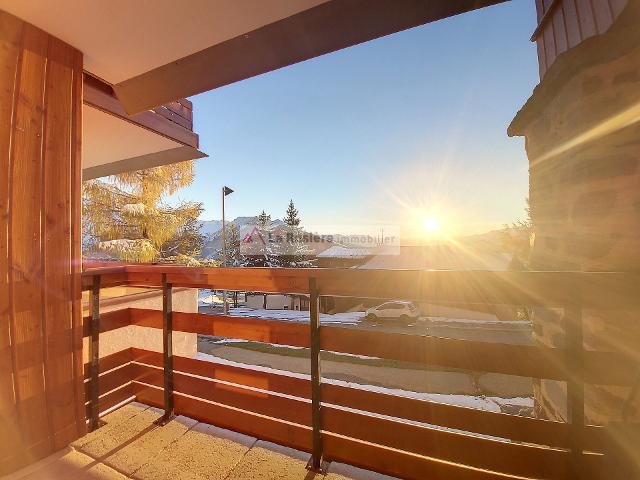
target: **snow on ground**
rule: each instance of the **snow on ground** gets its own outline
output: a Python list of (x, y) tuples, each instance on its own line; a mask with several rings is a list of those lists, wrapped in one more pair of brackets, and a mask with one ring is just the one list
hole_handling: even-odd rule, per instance
[[(301, 322), (309, 322), (309, 311), (285, 310), (276, 310), (254, 309), (243, 307), (230, 309), (231, 316), (237, 316), (283, 320)], [(344, 312), (346, 313), (328, 314), (320, 314), (320, 323), (356, 325), (364, 318), (365, 312)]]
[[(503, 411), (503, 407), (515, 406), (533, 408), (534, 404), (533, 398), (525, 397), (504, 398), (493, 396), (446, 394), (417, 392), (371, 385), (365, 385), (338, 380), (324, 378), (323, 382), (381, 393), (400, 396), (463, 407), (472, 408), (499, 413)], [(309, 379), (308, 375), (294, 373), (271, 368), (232, 361), (209, 354), (198, 352), (195, 359), (243, 368), (250, 368), (260, 371)]]

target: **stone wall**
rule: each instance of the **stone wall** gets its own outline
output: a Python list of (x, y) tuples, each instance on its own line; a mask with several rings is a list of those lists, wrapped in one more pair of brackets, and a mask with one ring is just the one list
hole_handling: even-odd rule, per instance
[[(535, 236), (530, 262), (531, 268), (537, 270), (640, 271), (640, 35), (637, 26), (640, 21), (640, 8), (634, 0), (609, 32), (589, 40), (562, 55), (515, 119), (509, 130), (510, 135), (524, 135), (530, 164), (530, 200)], [(640, 362), (640, 312), (634, 311), (583, 311), (586, 349), (628, 352), (631, 361)], [(621, 420), (622, 407), (630, 391), (625, 388), (587, 386), (585, 412), (589, 423), (603, 424)], [(566, 391), (563, 383), (542, 380), (535, 386), (538, 414), (553, 419), (566, 419)], [(534, 334), (537, 341), (546, 346), (562, 347), (564, 341), (563, 310), (536, 309), (534, 313)], [(636, 399), (632, 415), (636, 420), (640, 418), (640, 402)]]

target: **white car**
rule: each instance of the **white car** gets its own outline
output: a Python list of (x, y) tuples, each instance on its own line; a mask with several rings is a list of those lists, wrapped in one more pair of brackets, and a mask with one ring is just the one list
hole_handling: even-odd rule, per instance
[(380, 319), (397, 319), (406, 323), (411, 320), (416, 320), (419, 316), (419, 312), (416, 306), (412, 302), (400, 301), (390, 301), (375, 307), (367, 308), (365, 318), (369, 320)]

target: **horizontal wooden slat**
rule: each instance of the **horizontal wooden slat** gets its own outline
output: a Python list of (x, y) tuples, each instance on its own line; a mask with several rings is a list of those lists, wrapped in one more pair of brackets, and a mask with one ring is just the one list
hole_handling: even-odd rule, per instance
[(187, 120), (191, 122), (193, 119), (193, 113), (192, 109), (184, 105), (177, 101), (163, 105), (167, 108), (167, 109)]
[[(563, 423), (498, 413), (428, 401), (329, 383), (322, 383), (322, 403), (342, 406), (352, 409), (470, 432), (518, 441), (563, 448), (568, 446), (569, 425)], [(279, 373), (262, 371), (189, 358), (174, 356), (174, 365), (175, 371), (295, 396), (306, 399), (310, 398), (310, 383), (308, 379)], [(162, 368), (162, 354), (139, 349), (132, 349), (132, 358), (135, 362)], [(602, 427), (587, 426), (585, 436), (589, 449), (602, 452)], [(158, 387), (163, 386), (158, 372), (153, 382)]]
[[(127, 283), (133, 286), (137, 286), (162, 287), (162, 272), (157, 270), (156, 271), (152, 271), (132, 272), (127, 272)], [(128, 269), (130, 267), (124, 267)]]
[(323, 350), (361, 355), (454, 368), (491, 372), (529, 377), (561, 380), (565, 378), (562, 368), (562, 357), (560, 351), (540, 347), (448, 339), (444, 338), (369, 331), (329, 326), (321, 326), (321, 344)]
[[(293, 346), (309, 347), (309, 329), (304, 325), (288, 322), (245, 317), (234, 317), (219, 315), (173, 312), (173, 330), (179, 331), (231, 338), (235, 338)], [(130, 308), (132, 324), (148, 327), (157, 328), (162, 328), (162, 312), (154, 310)]]
[[(127, 384), (100, 397), (99, 402), (99, 411), (101, 414), (107, 410), (127, 400), (131, 401), (135, 399), (135, 395), (132, 382)], [(89, 404), (86, 407), (86, 417), (90, 418)]]
[[(310, 379), (297, 376), (229, 365), (217, 362), (215, 360), (207, 361), (184, 357), (173, 356), (174, 371), (191, 374), (260, 389), (308, 399), (311, 395)], [(137, 362), (158, 367), (163, 367), (163, 357), (161, 353), (138, 349), (132, 349), (132, 359)]]
[[(103, 313), (100, 313), (99, 328), (100, 333), (103, 333), (131, 325), (131, 316), (130, 309), (121, 309)], [(83, 336), (86, 337), (90, 336), (90, 325), (91, 317), (86, 315), (83, 319)]]
[[(174, 372), (174, 388), (176, 392), (256, 413), (299, 424), (310, 425), (311, 421), (310, 402), (282, 396), (265, 391), (254, 390), (235, 385)], [(139, 364), (133, 364), (134, 368), (136, 381), (158, 387), (163, 387), (163, 370)]]
[[(249, 412), (241, 409), (189, 397), (175, 392), (175, 412), (197, 420), (221, 427), (308, 452), (311, 448), (311, 429), (308, 427)], [(134, 389), (137, 401), (153, 406), (163, 407), (163, 394), (161, 389), (134, 382)]]
[[(321, 326), (321, 345), (324, 350), (455, 368), (547, 379), (566, 380), (562, 350), (544, 347), (449, 339), (436, 337), (360, 330), (331, 326)], [(309, 331), (306, 325), (289, 322), (243, 317), (174, 312), (174, 330), (230, 338), (236, 338), (292, 346), (309, 347)], [(605, 352), (585, 352), (585, 377), (588, 383), (600, 384), (629, 385), (636, 375), (633, 366), (621, 355)], [(129, 309), (132, 324), (156, 328), (162, 328), (162, 316), (160, 311), (143, 309)]]
[(323, 433), (324, 458), (331, 461), (341, 462), (400, 478), (411, 480), (423, 480), (427, 479), (442, 480), (514, 480), (518, 477), (465, 467), (451, 463), (361, 441), (333, 434)]
[(164, 106), (160, 106), (153, 109), (153, 111), (167, 119), (191, 131), (193, 126), (191, 121), (183, 117), (177, 113)]
[[(99, 359), (99, 373), (101, 374), (108, 371), (122, 366), (131, 362), (132, 360), (132, 348), (127, 348)], [(87, 379), (90, 377), (90, 372), (89, 363), (84, 363), (84, 378)]]
[(316, 277), (321, 295), (415, 300), (439, 303), (535, 305), (560, 307), (570, 305), (586, 308), (622, 308), (640, 305), (640, 296), (635, 295), (634, 287), (640, 282), (640, 274), (615, 272), (528, 272), (380, 270), (340, 269), (199, 268), (165, 265), (129, 265), (121, 268), (126, 269), (129, 283), (160, 286), (161, 274), (166, 273), (168, 282), (176, 286), (255, 291), (270, 293), (308, 293), (308, 278)]
[(374, 391), (328, 383), (322, 383), (322, 400), (326, 403), (403, 419), (504, 438), (526, 442), (565, 448), (568, 444), (569, 425), (563, 423), (505, 414), (451, 405)]
[[(99, 376), (98, 385), (99, 383), (99, 395), (104, 395), (132, 381), (135, 377), (136, 371), (133, 364), (126, 364), (126, 365), (110, 371)], [(89, 400), (90, 396), (89, 388), (90, 386), (90, 379), (84, 382), (85, 392), (85, 399)]]
[(109, 86), (93, 77), (85, 75), (84, 82), (83, 103), (146, 129), (183, 144), (197, 148), (199, 140), (197, 134), (173, 121), (165, 118), (152, 110), (146, 110), (134, 115), (128, 115), (125, 111), (122, 105)]
[[(566, 380), (567, 374), (563, 350), (539, 346), (516, 345), (493, 342), (483, 342), (365, 330), (332, 326), (321, 326), (321, 344), (323, 350), (368, 356), (454, 368), (546, 379)], [(631, 385), (635, 378), (636, 370), (632, 361), (620, 353), (584, 351), (585, 383), (607, 385)]]
[(83, 291), (91, 290), (94, 276), (99, 274), (101, 288), (105, 288), (110, 287), (124, 285), (128, 283), (128, 275), (124, 267), (110, 267), (108, 268), (104, 268), (88, 270), (82, 273), (82, 278), (81, 282)]
[(323, 430), (405, 451), (465, 465), (514, 475), (550, 479), (562, 479), (566, 476), (567, 452), (545, 447), (539, 447), (501, 441), (401, 422), (331, 407), (324, 407), (322, 411)]
[[(270, 293), (308, 293), (308, 279), (311, 273), (305, 269), (298, 271), (294, 269), (267, 269), (263, 268), (239, 269), (195, 269), (191, 270), (179, 269), (167, 269), (167, 282), (171, 283), (176, 286), (183, 286), (201, 288), (210, 288), (236, 290), (256, 291)], [(136, 271), (139, 267), (133, 267), (132, 271)]]
[[(363, 442), (329, 433), (323, 433), (324, 451), (327, 459), (340, 461), (408, 479), (422, 480), (429, 478), (476, 480), (507, 480), (515, 477), (465, 467)], [(189, 397), (175, 393), (175, 409), (176, 413), (201, 421), (307, 452), (311, 451), (311, 428), (290, 423), (230, 407)], [(161, 408), (163, 404), (162, 390), (141, 384), (133, 384), (137, 401)]]
[(175, 101), (179, 103), (182, 105), (186, 108), (190, 110), (194, 109), (193, 108), (193, 105), (191, 101), (185, 98), (182, 98)]

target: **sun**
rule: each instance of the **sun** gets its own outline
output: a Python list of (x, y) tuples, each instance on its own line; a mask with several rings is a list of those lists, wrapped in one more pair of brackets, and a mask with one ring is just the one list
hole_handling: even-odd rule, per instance
[(441, 230), (441, 224), (438, 218), (434, 217), (427, 217), (422, 220), (422, 225), (423, 231), (429, 234), (438, 234)]

